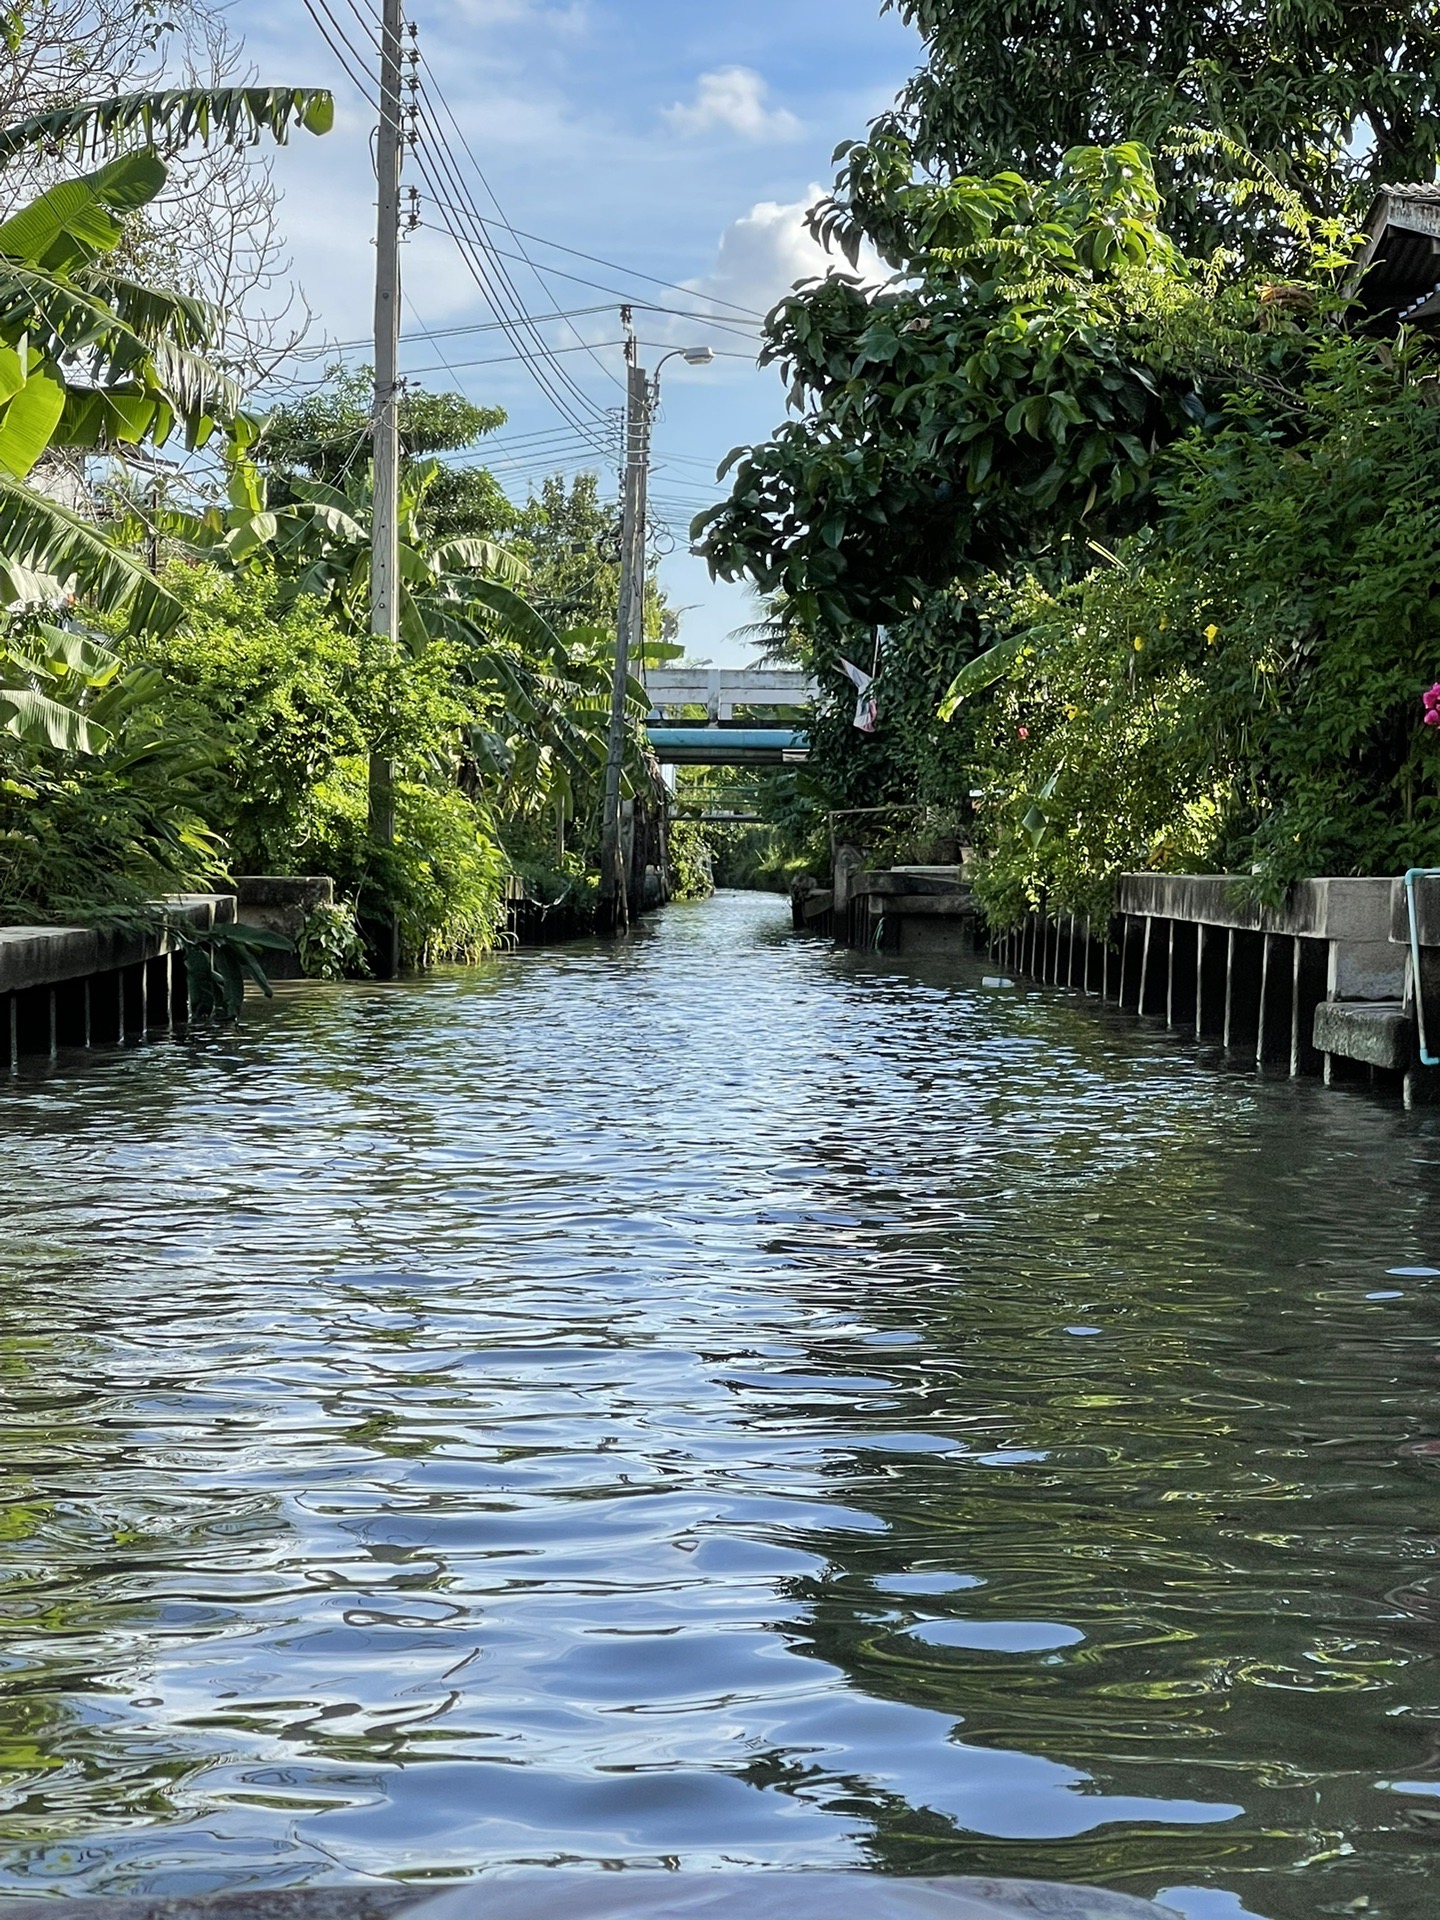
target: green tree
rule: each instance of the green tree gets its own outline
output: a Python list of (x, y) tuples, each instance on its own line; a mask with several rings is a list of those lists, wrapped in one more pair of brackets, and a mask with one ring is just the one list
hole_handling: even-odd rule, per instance
[[(601, 501), (598, 476), (586, 472), (567, 482), (563, 475), (551, 475), (517, 513), (513, 544), (529, 563), (530, 596), (555, 625), (610, 630), (616, 626), (619, 605), (621, 520), (618, 504)], [(652, 558), (647, 577), (644, 622), (647, 664), (679, 656), (681, 649), (672, 646), (679, 625), (659, 581), (659, 558)]]
[[(1218, 423), (1228, 394), (1243, 390), (1283, 437), (1299, 423), (1309, 343), (1337, 335), (1334, 277), (1348, 257), (1341, 225), (1314, 221), (1278, 182), (1262, 183), (1304, 252), (1311, 277), (1280, 300), (1259, 273), (1186, 257), (1166, 233), (1149, 155), (1137, 145), (1069, 152), (1052, 180), (1030, 183), (1013, 174), (917, 182), (904, 143), (877, 140), (860, 155), (870, 231), (899, 271), (880, 289), (838, 276), (800, 288), (770, 316), (766, 356), (786, 368), (795, 415), (767, 443), (736, 453), (731, 496), (696, 527), (714, 571), (749, 579), (783, 605), (788, 645), (800, 645), (827, 694), (815, 718), (813, 766), (837, 807), (966, 805), (973, 708), (953, 728), (939, 724), (936, 710), (955, 673), (990, 641), (984, 606), (995, 582), (1032, 575), (1051, 589), (1087, 571), (1095, 542), (1112, 547), (1156, 520), (1155, 477), (1169, 447)], [(857, 734), (845, 661), (878, 674), (879, 729)], [(835, 235), (853, 245), (857, 233), (835, 214)]]
[(618, 615), (620, 572), (620, 526), (618, 508), (600, 500), (597, 475), (583, 473), (568, 484), (562, 475), (549, 476), (518, 512), (514, 540), (529, 562), (534, 602), (557, 624), (600, 628), (614, 626)]
[(1188, 268), (1159, 226), (1159, 199), (1144, 151), (1123, 147), (1070, 153), (1053, 181), (1032, 185), (1013, 175), (915, 187), (898, 153), (876, 162), (871, 189), (889, 206), (889, 251), (906, 262), (904, 282), (875, 292), (839, 275), (800, 289), (771, 315), (762, 361), (784, 366), (797, 414), (766, 443), (732, 454), (732, 495), (696, 524), (711, 567), (725, 578), (749, 577), (765, 594), (783, 593), (791, 624), (812, 636), (823, 629), (842, 641), (909, 615), (936, 588), (1057, 545), (1083, 521), (1111, 528), (1135, 523), (1157, 446), (1181, 432), (1202, 402), (1192, 370), (1180, 366), (1162, 380), (1147, 347), (1145, 322), (1188, 289)]
[[(1050, 172), (1070, 147), (1138, 140), (1161, 152), (1194, 127), (1218, 134), (1260, 157), (1319, 212), (1356, 211), (1379, 182), (1432, 180), (1440, 150), (1440, 16), (1433, 6), (1342, 0), (1059, 0), (1059, 4), (1016, 5), (1013, 0), (889, 0), (924, 36), (927, 63), (873, 130), (880, 142), (902, 139), (918, 167), (931, 173)], [(1237, 212), (1225, 189), (1237, 175), (1177, 155), (1161, 161), (1168, 223), (1191, 249), (1204, 253), (1224, 241), (1262, 249), (1282, 234)]]
[[(372, 425), (373, 369), (349, 368), (337, 364), (329, 369), (325, 386), (305, 398), (279, 406), (268, 415), (254, 456), (270, 475), (272, 497), (279, 503), (288, 498), (288, 483), (296, 477), (336, 484), (366, 462)], [(402, 473), (431, 463), (435, 456), (473, 452), (507, 420), (503, 409), (478, 406), (456, 392), (435, 392), (408, 385), (399, 403)], [(426, 534), (438, 542), (461, 537), (500, 538), (516, 526), (516, 511), (493, 476), (482, 465), (438, 463), (427, 484), (424, 517)]]
[(1434, 348), (1359, 340), (1319, 343), (1299, 395), (1304, 412), (1281, 433), (1243, 392), (1234, 395), (1217, 430), (1187, 437), (1162, 464), (1157, 526), (1122, 543), (1081, 579), (1053, 592), (1032, 581), (996, 593), (989, 617), (1003, 639), (959, 678), (961, 710), (976, 703), (976, 776), (986, 850), (976, 881), (999, 922), (1046, 895), (1056, 908), (1105, 913), (1116, 874), (1133, 868), (1238, 871), (1269, 898), (1309, 874), (1383, 874), (1440, 862), (1440, 744), (1424, 720), (1421, 694), (1440, 674), (1440, 612), (1433, 586), (1440, 563), (1440, 414), (1431, 403), (1437, 377)]

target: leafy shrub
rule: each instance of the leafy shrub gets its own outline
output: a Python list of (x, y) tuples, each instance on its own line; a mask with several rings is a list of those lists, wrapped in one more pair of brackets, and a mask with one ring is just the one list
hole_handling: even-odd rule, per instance
[(217, 868), (221, 848), (203, 816), (203, 791), (211, 771), (204, 739), (169, 723), (160, 675), (143, 667), (126, 668), (120, 658), (86, 637), (13, 617), (0, 634), (0, 914), (12, 922), (131, 915), (158, 895), (191, 889)]
[(675, 898), (682, 900), (699, 900), (710, 896), (716, 884), (711, 849), (705, 827), (699, 821), (675, 820), (669, 825), (668, 844), (672, 890)]
[(1418, 346), (1400, 357), (1370, 341), (1323, 343), (1284, 430), (1237, 396), (1217, 432), (1194, 434), (1169, 458), (1158, 530), (1132, 539), (1081, 582), (1049, 595), (1029, 584), (1010, 600), (1005, 670), (979, 738), (984, 834), (991, 856), (979, 883), (990, 910), (1005, 919), (1046, 894), (1057, 906), (1098, 911), (1126, 867), (1241, 871), (1268, 897), (1304, 875), (1395, 873), (1412, 864), (1440, 864), (1440, 743), (1423, 723), (1422, 695), (1440, 664), (1440, 432), (1431, 362)]
[(297, 949), (303, 976), (315, 980), (337, 980), (364, 974), (367, 969), (367, 951), (353, 901), (340, 899), (317, 907), (307, 915), (298, 940)]
[[(469, 957), (490, 949), (503, 923), (504, 862), (487, 811), (458, 788), (459, 744), (488, 715), (484, 697), (463, 688), (449, 647), (439, 643), (400, 671), (387, 673), (366, 643), (311, 598), (284, 602), (276, 580), (260, 573), (237, 578), (209, 568), (174, 569), (169, 580), (191, 610), (185, 628), (140, 642), (144, 657), (164, 672), (173, 724), (212, 742), (212, 762), (202, 784), (202, 808), (226, 837), (235, 869), (261, 873), (327, 873), (363, 916), (399, 918), (407, 960)], [(368, 832), (368, 754), (371, 741), (381, 744), (396, 765), (396, 842), (376, 851)]]

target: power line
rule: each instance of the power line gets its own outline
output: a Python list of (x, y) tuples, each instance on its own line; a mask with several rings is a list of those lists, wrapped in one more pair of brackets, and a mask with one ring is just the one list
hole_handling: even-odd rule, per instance
[[(527, 241), (627, 276), (644, 280), (651, 284), (723, 307), (754, 321), (763, 322), (765, 316), (756, 310), (716, 295), (706, 295), (693, 288), (635, 268), (628, 268), (614, 261), (517, 227), (508, 220), (470, 146), (467, 137), (432, 70), (434, 97), (443, 109), (498, 216), (493, 222), (475, 214), (483, 227), (497, 226), (517, 241)], [(371, 43), (380, 18), (371, 0), (365, 0), (373, 25), (368, 25), (355, 0), (346, 1)], [(526, 255), (521, 256), (539, 278), (546, 272), (559, 272), (547, 266), (543, 269)]]
[[(460, 251), (462, 261), (544, 395), (564, 418), (579, 431), (586, 431), (586, 423), (564, 390), (567, 385), (597, 417), (600, 411), (565, 375), (563, 385), (555, 379), (546, 360), (547, 346), (531, 321), (528, 328), (537, 351), (527, 349), (521, 325), (497, 287), (501, 282), (489, 273), (483, 256), (470, 238), (447, 220), (445, 229)], [(424, 158), (417, 155), (417, 166), (432, 195), (436, 193), (435, 183)], [(523, 304), (516, 301), (524, 316)]]
[[(496, 263), (495, 279), (515, 308), (517, 321), (528, 333), (537, 351), (548, 360), (547, 374), (573, 396), (573, 401), (599, 415), (601, 410), (554, 359), (553, 352), (530, 317), (524, 301), (507, 270), (501, 266), (485, 232), (482, 219), (452, 153), (446, 136), (436, 123), (432, 108), (424, 107), (417, 114), (417, 121), (428, 129), (435, 144), (417, 142), (417, 157), (423, 166), (423, 155), (433, 150), (436, 162), (461, 200), (459, 212), (462, 224), (468, 219), (475, 223), (469, 242), (477, 252), (483, 247)], [(428, 83), (422, 78), (419, 86), (420, 97), (428, 103), (432, 97)], [(446, 223), (457, 242), (464, 244), (447, 216)], [(491, 301), (497, 318), (504, 317), (503, 309)], [(432, 194), (439, 198), (433, 177), (429, 181)]]
[(323, 0), (302, 0), (305, 8), (327, 46), (351, 82), (370, 105), (379, 111), (378, 96), (373, 90), (361, 55), (350, 43), (347, 37)]
[[(598, 415), (600, 411), (555, 362), (541, 366), (549, 349), (532, 323), (529, 328), (539, 358), (525, 353), (523, 339), (514, 333), (515, 316), (496, 295), (476, 249), (447, 222), (447, 230), (461, 251), (464, 262), (498, 320), (511, 322), (507, 329), (544, 393), (565, 419), (582, 431), (584, 423), (564, 394), (568, 387), (580, 404)], [(329, 48), (364, 98), (378, 109), (378, 100), (350, 63), (363, 70), (365, 60), (335, 16), (327, 0), (303, 0), (307, 11)], [(455, 171), (443, 139), (439, 141), (437, 163), (449, 171), (452, 184), (464, 198), (467, 191)], [(438, 191), (418, 152), (421, 174), (433, 196)], [(523, 321), (529, 319), (511, 284), (510, 289)], [(373, 33), (366, 29), (366, 39), (373, 52), (375, 45)], [(364, 29), (365, 24), (352, 3), (351, 8)], [(503, 283), (509, 280), (502, 267), (499, 277)]]
[[(667, 290), (730, 309), (735, 313), (762, 325), (766, 316), (758, 311), (716, 295), (706, 294), (694, 287), (672, 282), (634, 267), (627, 267), (621, 264), (513, 226), (503, 216), (499, 221), (484, 221), (485, 226), (498, 226), (517, 240), (527, 240), (622, 275), (642, 280)], [(558, 274), (559, 270), (547, 266), (544, 271)]]
[[(475, 174), (500, 219), (502, 230), (515, 233), (508, 223), (495, 193), (469, 144), (468, 140), (439, 83), (435, 77), (434, 94), (455, 132)], [(546, 298), (553, 303), (555, 298), (553, 291), (527, 252), (521, 240), (520, 251)], [(625, 391), (624, 385), (592, 350), (590, 356), (611, 381)], [(475, 208), (475, 216), (480, 223), (481, 232), (489, 239), (489, 225)], [(578, 330), (571, 324), (570, 329), (579, 343), (584, 344)], [(421, 79), (421, 90), (428, 95), (430, 90), (426, 81)]]
[[(440, 340), (473, 334), (505, 331), (504, 322), (487, 322), (460, 324), (443, 328), (418, 327), (402, 336), (402, 342)], [(367, 337), (352, 340), (328, 342), (296, 350), (294, 357), (317, 358), (328, 352), (343, 352), (367, 348), (371, 343)], [(537, 323), (613, 313), (613, 303), (608, 302), (580, 308), (546, 313), (531, 316)]]
[[(547, 272), (554, 277), (611, 294), (618, 300), (642, 310), (676, 315), (701, 322), (719, 330), (746, 337), (755, 329), (745, 328), (737, 321), (656, 304), (636, 301), (624, 288), (618, 288), (557, 268), (546, 268)], [(502, 260), (518, 260), (522, 257), (491, 246), (490, 251), (495, 258)], [(435, 204), (442, 211), (441, 203), (437, 200)], [(706, 296), (696, 295), (699, 300)]]
[[(407, 377), (443, 371), (454, 375), (461, 369), (513, 364), (526, 356), (518, 354), (509, 354), (495, 357), (454, 362), (444, 361), (438, 366), (426, 366), (406, 369)], [(598, 350), (623, 347), (626, 343), (622, 340), (557, 347), (550, 349), (553, 354), (591, 353)]]

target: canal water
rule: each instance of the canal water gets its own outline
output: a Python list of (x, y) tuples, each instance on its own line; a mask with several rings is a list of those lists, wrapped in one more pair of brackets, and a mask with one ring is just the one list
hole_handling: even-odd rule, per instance
[(1157, 1894), (1192, 1920), (1426, 1917), (1440, 1907), (1440, 1127), (1368, 1096), (1233, 1074), (1162, 1033), (1062, 995), (987, 984), (982, 963), (914, 969), (792, 938), (783, 902), (739, 894), (671, 912), (616, 951), (582, 945), (392, 987), (295, 988), (241, 1027), (28, 1073), (0, 1091), (0, 1894), (274, 1887), (393, 1875), (424, 1883), (529, 1863), (1027, 1874)]

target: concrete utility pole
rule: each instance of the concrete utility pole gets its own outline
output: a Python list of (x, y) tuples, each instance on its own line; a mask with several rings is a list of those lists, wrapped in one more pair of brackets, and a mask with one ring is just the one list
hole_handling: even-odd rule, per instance
[[(378, 182), (374, 326), (373, 479), (371, 581), (371, 629), (375, 654), (385, 674), (391, 672), (398, 652), (399, 612), (398, 498), (399, 494), (399, 350), (401, 319), (400, 254), (402, 135), (402, 0), (383, 0), (380, 52), (379, 122), (376, 156)], [(393, 767), (387, 755), (372, 748), (369, 760), (369, 833), (375, 845), (390, 846), (395, 838)], [(398, 932), (393, 924), (376, 929), (377, 969), (384, 977), (398, 971)]]
[(646, 574), (651, 388), (647, 374), (638, 364), (637, 344), (632, 332), (627, 347), (628, 374), (621, 549), (621, 578), (604, 794), (597, 918), (601, 932), (623, 931), (629, 924), (629, 876), (626, 872), (621, 824), (621, 795), (630, 658), (642, 644)]
[(630, 876), (626, 870), (621, 829), (621, 790), (625, 737), (626, 703), (630, 662), (643, 648), (648, 551), (648, 501), (652, 425), (660, 389), (660, 376), (669, 359), (682, 358), (692, 367), (710, 366), (716, 356), (708, 346), (674, 349), (659, 361), (653, 382), (639, 365), (632, 310), (621, 309), (626, 332), (628, 373), (621, 553), (621, 580), (604, 795), (597, 921), (601, 933), (625, 930), (630, 920)]

